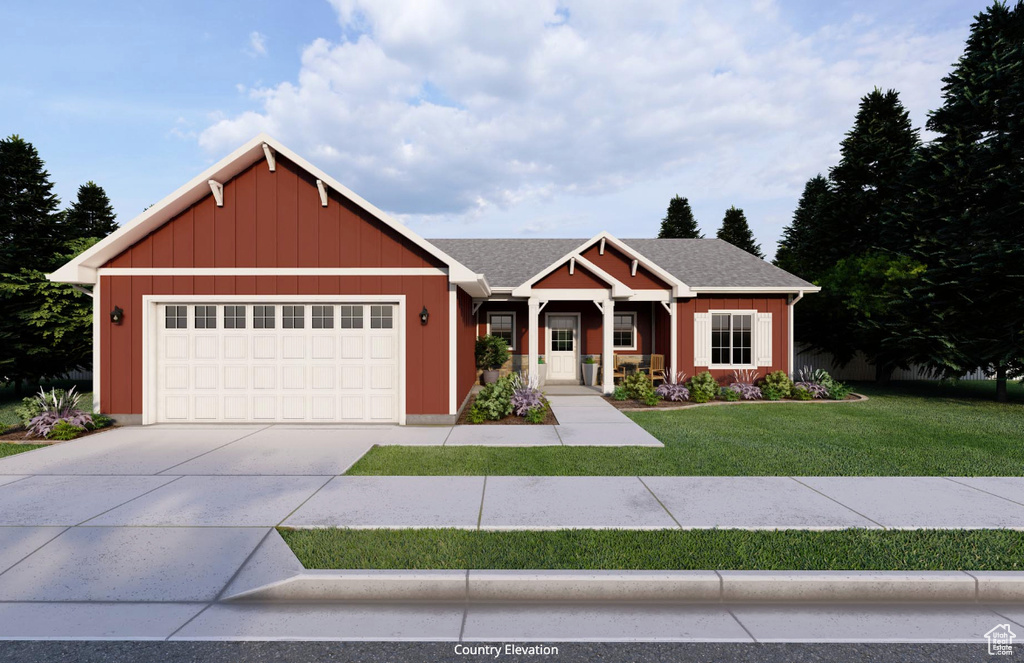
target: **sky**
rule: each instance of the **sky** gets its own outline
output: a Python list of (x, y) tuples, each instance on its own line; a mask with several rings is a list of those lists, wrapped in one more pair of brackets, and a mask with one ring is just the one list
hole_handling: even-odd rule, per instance
[(0, 133), (20, 135), (37, 147), (66, 205), (89, 179), (105, 188), (124, 223), (263, 130), (426, 237), (589, 237), (604, 229), (619, 237), (654, 237), (672, 195), (688, 197), (703, 233), (713, 237), (728, 206), (741, 207), (769, 257), (808, 179), (833, 167), (862, 97), (876, 87), (897, 89), (917, 128), (941, 102), (941, 79), (961, 55), (973, 16), (989, 3), (973, 0), (796, 0), (703, 0), (452, 2), (441, 0), (228, 0), (217, 2), (140, 3), (117, 0), (54, 1), (1, 4)]

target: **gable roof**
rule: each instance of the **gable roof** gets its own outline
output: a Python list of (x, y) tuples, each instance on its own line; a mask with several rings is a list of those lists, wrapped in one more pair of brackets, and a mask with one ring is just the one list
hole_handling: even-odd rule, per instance
[[(668, 239), (644, 238), (618, 240), (653, 262), (696, 292), (756, 291), (767, 292), (816, 292), (818, 287), (720, 239)], [(493, 288), (514, 288), (524, 283), (553, 262), (591, 240), (584, 239), (432, 239), (433, 243), (474, 271), (485, 272)]]
[(267, 134), (261, 133), (166, 197), (117, 229), (105, 238), (48, 276), (50, 281), (84, 284), (97, 283), (97, 269), (197, 202), (211, 194), (211, 181), (223, 184), (239, 174), (254, 163), (276, 153), (282, 156), (361, 208), (383, 224), (408, 239), (448, 267), (450, 281), (457, 284), (474, 296), (489, 296), (490, 288), (483, 273), (475, 272), (350, 190)]

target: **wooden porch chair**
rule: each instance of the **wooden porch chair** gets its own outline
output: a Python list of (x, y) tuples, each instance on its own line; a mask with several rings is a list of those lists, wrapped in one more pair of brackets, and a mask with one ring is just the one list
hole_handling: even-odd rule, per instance
[(613, 382), (618, 379), (622, 379), (626, 377), (626, 373), (625, 364), (630, 362), (625, 362), (621, 356), (615, 354), (614, 359)]
[(654, 381), (660, 380), (665, 383), (665, 359), (663, 354), (652, 354), (650, 362), (650, 374), (653, 382)]

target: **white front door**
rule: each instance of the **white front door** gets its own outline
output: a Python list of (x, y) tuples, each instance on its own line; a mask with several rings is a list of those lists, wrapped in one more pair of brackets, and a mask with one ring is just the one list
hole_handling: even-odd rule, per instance
[(548, 347), (546, 353), (547, 373), (546, 380), (578, 380), (578, 368), (579, 364), (578, 355), (578, 318), (574, 316), (551, 315), (547, 317), (548, 337)]

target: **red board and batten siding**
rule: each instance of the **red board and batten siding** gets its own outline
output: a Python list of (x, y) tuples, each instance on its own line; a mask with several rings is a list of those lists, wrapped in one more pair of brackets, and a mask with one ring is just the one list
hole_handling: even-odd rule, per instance
[[(199, 268), (289, 268), (442, 267), (442, 263), (332, 191), (328, 207), (323, 209), (314, 180), (278, 155), (276, 172), (271, 173), (262, 159), (224, 185), (224, 206), (219, 209), (209, 195), (104, 265), (108, 267)], [(101, 312), (119, 306), (125, 311), (124, 325), (114, 326), (106, 315), (100, 321), (100, 348), (101, 412), (119, 414), (142, 413), (142, 296), (147, 295), (339, 295), (404, 295), (406, 299), (406, 413), (411, 414), (449, 414), (449, 351), (448, 278), (444, 276), (299, 276), (295, 275), (169, 276), (105, 275), (100, 278)], [(421, 326), (418, 314), (424, 305), (431, 312), (429, 324)]]

